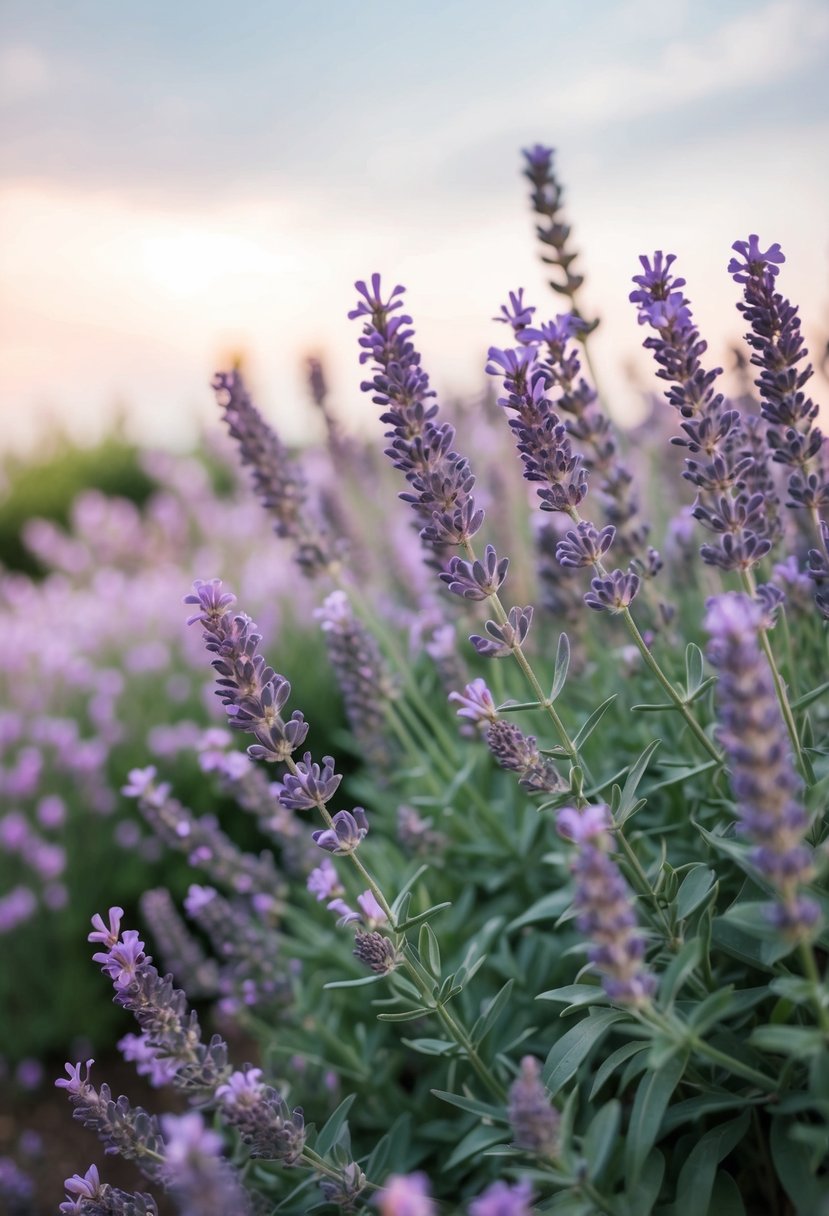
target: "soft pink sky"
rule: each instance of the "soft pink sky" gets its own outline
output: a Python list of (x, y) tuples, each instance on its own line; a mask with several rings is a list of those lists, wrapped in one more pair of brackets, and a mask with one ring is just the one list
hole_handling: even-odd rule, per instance
[(153, 442), (184, 444), (214, 411), (207, 384), (212, 369), (240, 347), (247, 352), (262, 404), (292, 438), (310, 425), (300, 367), (304, 352), (324, 353), (336, 402), (344, 412), (368, 423), (373, 407), (359, 397), (355, 326), (346, 320), (354, 280), (379, 269), (389, 281), (405, 283), (428, 369), (443, 393), (474, 392), (482, 385), (486, 347), (503, 334), (490, 320), (509, 290), (523, 285), (545, 314), (557, 311), (537, 257), (519, 162), (519, 147), (538, 141), (555, 144), (591, 306), (603, 314), (596, 352), (606, 394), (621, 415), (637, 407), (621, 368), (636, 361), (643, 381), (655, 387), (627, 295), (639, 252), (676, 251), (700, 325), (718, 361), (741, 332), (736, 289), (725, 273), (731, 241), (757, 230), (764, 242), (780, 241), (788, 257), (780, 285), (801, 307), (805, 331), (818, 358), (829, 332), (829, 86), (829, 6), (822, 0), (597, 2), (574, 14), (572, 5), (524, 0), (505, 6), (482, 0), (391, 7), (376, 0), (348, 7), (316, 0), (304, 5), (246, 3), (232, 13), (218, 2), (143, 5), (141, 19), (121, 5), (9, 1), (1, 17), (0, 376), (3, 385), (0, 446), (25, 447), (51, 419), (82, 435), (100, 434), (117, 403), (125, 408), (131, 433)]

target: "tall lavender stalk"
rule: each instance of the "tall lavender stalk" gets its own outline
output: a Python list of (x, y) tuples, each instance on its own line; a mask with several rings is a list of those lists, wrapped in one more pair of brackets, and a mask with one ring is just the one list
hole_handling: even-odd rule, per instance
[(719, 673), (720, 738), (726, 753), (742, 831), (755, 843), (750, 857), (757, 871), (775, 891), (777, 901), (769, 910), (770, 921), (794, 940), (802, 939), (812, 932), (820, 916), (818, 905), (801, 890), (814, 874), (814, 854), (804, 839), (810, 819), (801, 799), (801, 786), (791, 762), (789, 744), (768, 666), (763, 660), (758, 639), (762, 623), (762, 609), (745, 595), (729, 594), (710, 599), (705, 624), (711, 639), (708, 656)]
[(335, 572), (338, 558), (338, 547), (313, 516), (307, 500), (307, 487), (301, 469), (256, 407), (238, 369), (216, 374), (212, 384), (231, 436), (238, 444), (242, 463), (251, 468), (255, 491), (266, 509), (273, 515), (276, 535), (292, 540), (296, 546), (296, 561), (308, 576)]

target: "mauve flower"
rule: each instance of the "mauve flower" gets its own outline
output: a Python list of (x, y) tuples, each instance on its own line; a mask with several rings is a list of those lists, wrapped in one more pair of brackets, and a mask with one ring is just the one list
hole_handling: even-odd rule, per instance
[(469, 1216), (533, 1216), (531, 1204), (533, 1195), (532, 1187), (529, 1182), (518, 1182), (513, 1186), (503, 1181), (496, 1181), (477, 1198), (470, 1203), (468, 1210)]
[(483, 726), (496, 720), (497, 716), (494, 699), (483, 678), (478, 677), (466, 685), (462, 693), (454, 691), (449, 694), (448, 701), (457, 703), (460, 707), (457, 711), (457, 716), (468, 720), (477, 726)]
[(429, 1195), (429, 1180), (425, 1174), (419, 1172), (407, 1175), (389, 1175), (381, 1191), (374, 1197), (373, 1202), (378, 1206), (381, 1216), (436, 1216), (436, 1207)]
[(343, 810), (334, 815), (331, 828), (312, 832), (312, 838), (317, 846), (334, 854), (345, 854), (353, 852), (360, 844), (368, 832), (368, 822), (364, 809), (356, 806), (352, 812)]

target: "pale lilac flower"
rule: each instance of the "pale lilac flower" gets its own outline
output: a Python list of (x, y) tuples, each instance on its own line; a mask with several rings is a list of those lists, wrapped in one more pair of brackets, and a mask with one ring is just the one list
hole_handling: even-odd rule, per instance
[(533, 1196), (532, 1187), (529, 1182), (520, 1182), (512, 1186), (503, 1181), (497, 1181), (484, 1191), (482, 1195), (470, 1203), (468, 1210), (469, 1216), (532, 1216), (531, 1200)]
[(407, 1175), (390, 1175), (386, 1180), (384, 1187), (375, 1197), (373, 1201), (379, 1208), (380, 1216), (436, 1216), (436, 1207), (429, 1195), (429, 1180), (425, 1174), (418, 1172)]
[(494, 699), (483, 678), (478, 677), (466, 685), (462, 693), (451, 691), (448, 700), (457, 703), (460, 707), (457, 711), (457, 716), (468, 720), (477, 726), (481, 727), (496, 720), (497, 714)]

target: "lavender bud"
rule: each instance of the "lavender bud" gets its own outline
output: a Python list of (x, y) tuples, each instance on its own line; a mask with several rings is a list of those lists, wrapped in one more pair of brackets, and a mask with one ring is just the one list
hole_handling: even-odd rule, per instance
[(469, 639), (475, 649), (481, 656), (489, 658), (503, 658), (520, 647), (528, 635), (533, 613), (532, 605), (525, 608), (512, 607), (509, 611), (507, 621), (501, 624), (491, 621), (486, 621), (485, 628), (492, 641), (479, 635), (471, 635)]
[(462, 597), (474, 600), (483, 600), (496, 594), (503, 583), (508, 569), (509, 559), (505, 558), (499, 561), (494, 546), (487, 544), (483, 561), (477, 559), (473, 562), (465, 561), (458, 557), (452, 557), (447, 571), (440, 574), (440, 579), (447, 584), (452, 593)]
[(368, 822), (364, 809), (356, 806), (351, 813), (344, 810), (334, 814), (332, 828), (315, 831), (311, 834), (315, 844), (328, 852), (341, 855), (354, 852), (369, 831)]
[(342, 777), (334, 771), (334, 758), (324, 755), (322, 770), (318, 764), (312, 762), (311, 752), (306, 752), (302, 761), (296, 762), (296, 773), (286, 773), (283, 779), (283, 789), (279, 796), (280, 803), (288, 810), (302, 810), (311, 808), (327, 802), (332, 798), (340, 784)]
[(330, 1203), (335, 1204), (347, 1212), (354, 1210), (354, 1202), (363, 1190), (366, 1182), (366, 1176), (354, 1161), (341, 1168), (339, 1179), (335, 1180), (325, 1177), (320, 1177), (319, 1186), (326, 1200)]
[(574, 530), (569, 530), (556, 547), (556, 556), (560, 564), (565, 567), (583, 567), (595, 564), (610, 548), (616, 532), (615, 528), (609, 525), (599, 531), (593, 524), (587, 521), (581, 521)]
[(607, 611), (615, 614), (628, 607), (635, 597), (639, 589), (640, 580), (638, 575), (630, 571), (625, 572), (617, 569), (605, 577), (596, 577), (591, 582), (591, 591), (584, 596), (584, 603), (595, 611)]
[(357, 932), (353, 953), (356, 958), (374, 972), (385, 974), (395, 969), (400, 960), (397, 952), (391, 939), (376, 931), (366, 932)]

